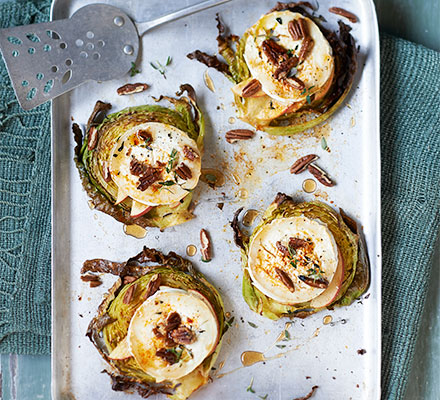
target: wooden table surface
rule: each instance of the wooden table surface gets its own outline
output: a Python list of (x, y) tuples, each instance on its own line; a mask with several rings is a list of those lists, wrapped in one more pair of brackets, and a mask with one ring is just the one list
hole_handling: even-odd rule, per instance
[[(438, 371), (440, 364), (440, 242), (439, 239), (433, 261), (433, 276), (429, 290), (427, 303), (422, 322), (422, 326), (412, 370), (410, 375), (407, 393), (404, 400), (440, 400), (440, 381)], [(440, 51), (440, 0), (375, 0), (381, 30)], [(19, 356), (13, 355), (0, 355), (0, 382), (1, 400), (25, 400), (50, 399), (50, 387), (51, 377), (50, 356)]]

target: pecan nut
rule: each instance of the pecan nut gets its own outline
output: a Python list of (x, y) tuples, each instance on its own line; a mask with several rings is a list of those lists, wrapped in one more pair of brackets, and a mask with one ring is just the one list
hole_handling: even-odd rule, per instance
[(182, 163), (176, 168), (175, 172), (181, 179), (186, 180), (191, 179), (192, 177), (192, 173), (190, 169), (186, 164)]
[(312, 38), (308, 36), (303, 40), (299, 53), (298, 57), (300, 63), (305, 60), (308, 54), (312, 48), (314, 43)]
[(149, 143), (151, 143), (152, 139), (152, 134), (146, 130), (139, 130), (137, 133), (138, 136), (145, 141)]
[(196, 338), (196, 336), (193, 331), (189, 328), (185, 326), (181, 326), (171, 332), (171, 336), (175, 343), (185, 345), (191, 344), (195, 342)]
[(169, 314), (166, 321), (165, 330), (166, 332), (170, 332), (178, 328), (181, 323), (181, 318), (178, 312), (173, 312)]
[(281, 281), (289, 290), (289, 291), (293, 293), (295, 290), (295, 288), (293, 282), (289, 276), (286, 272), (279, 268), (275, 267), (275, 271), (277, 275)]
[(307, 240), (304, 240), (299, 238), (295, 238), (291, 237), (289, 240), (289, 247), (294, 250), (305, 247), (310, 244), (309, 243)]
[(348, 19), (350, 22), (355, 23), (359, 20), (358, 19), (355, 14), (352, 13), (344, 9), (337, 7), (331, 7), (330, 9), (329, 7), (329, 12), (342, 16)]
[(138, 279), (137, 278), (137, 277), (132, 276), (128, 275), (126, 276), (124, 276), (123, 280), (123, 284), (125, 285), (133, 282)]
[(277, 69), (275, 71), (273, 77), (278, 80), (286, 78), (289, 74), (292, 69), (298, 65), (299, 60), (296, 56), (292, 56), (292, 57), (285, 61), (281, 63)]
[(327, 280), (323, 278), (317, 279), (310, 278), (303, 275), (299, 275), (298, 278), (303, 282), (310, 286), (315, 288), (319, 288), (323, 289), (327, 288), (329, 283), (328, 282)]
[(293, 40), (299, 40), (306, 37), (308, 34), (308, 28), (306, 20), (302, 18), (298, 19), (296, 19), (289, 22), (288, 27), (289, 34), (290, 34)]
[(320, 168), (314, 164), (309, 164), (307, 167), (308, 171), (322, 184), (325, 186), (330, 187), (334, 186), (335, 184), (330, 178), (325, 171)]
[(154, 183), (161, 179), (161, 169), (159, 169), (151, 167), (147, 167), (146, 171), (139, 178), (138, 184), (137, 185), (137, 189), (141, 191), (144, 191)]
[(127, 84), (122, 86), (117, 89), (117, 94), (120, 95), (128, 95), (130, 94), (143, 92), (149, 88), (149, 85), (144, 83), (136, 83), (132, 84)]
[(261, 87), (261, 83), (256, 79), (252, 79), (248, 84), (246, 84), (242, 90), (242, 97), (247, 98), (247, 97), (251, 97), (255, 94), (260, 91)]
[(197, 153), (190, 147), (185, 145), (183, 149), (184, 156), (188, 159), (192, 161), (193, 161), (199, 157)]
[(81, 280), (84, 282), (88, 282), (91, 288), (93, 288), (101, 285), (102, 283), (102, 281), (99, 276), (91, 274), (89, 274), (81, 276)]
[(290, 254), (288, 248), (285, 246), (279, 241), (277, 241), (276, 244), (276, 248), (285, 256), (289, 256)]
[(162, 359), (171, 365), (176, 363), (177, 361), (177, 355), (171, 351), (165, 348), (161, 348), (156, 351), (156, 356)]
[(294, 76), (285, 80), (289, 85), (298, 90), (302, 90), (306, 87), (305, 86), (304, 82), (300, 79)]
[(287, 58), (287, 50), (283, 47), (277, 44), (274, 40), (270, 39), (266, 39), (268, 40), (263, 41), (262, 46), (263, 51), (266, 56), (271, 63), (275, 65), (279, 64), (281, 62), (286, 60)]
[(318, 159), (318, 156), (314, 154), (309, 154), (299, 159), (291, 166), (290, 171), (293, 174), (299, 174), (306, 170), (309, 164)]
[(201, 249), (200, 249), (203, 261), (207, 262), (211, 261), (212, 257), (212, 247), (210, 239), (208, 232), (204, 229), (200, 230), (200, 235)]
[(236, 130), (231, 130), (227, 132), (226, 131), (225, 137), (227, 142), (232, 144), (239, 140), (248, 140), (254, 137), (255, 133), (256, 132), (246, 129), (234, 129)]

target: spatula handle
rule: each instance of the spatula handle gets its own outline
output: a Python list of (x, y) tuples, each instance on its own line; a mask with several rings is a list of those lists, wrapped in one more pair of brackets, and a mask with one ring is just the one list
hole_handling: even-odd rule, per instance
[(151, 21), (136, 23), (139, 35), (142, 36), (146, 32), (151, 29), (159, 25), (175, 20), (182, 18), (187, 16), (204, 10), (209, 8), (229, 2), (230, 0), (207, 0), (202, 2), (182, 9), (166, 15), (162, 16)]

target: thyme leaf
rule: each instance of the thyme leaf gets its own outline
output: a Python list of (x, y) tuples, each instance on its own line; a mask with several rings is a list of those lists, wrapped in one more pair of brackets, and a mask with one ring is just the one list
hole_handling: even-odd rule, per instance
[(130, 72), (130, 76), (132, 77), (139, 73), (141, 72), (139, 71), (141, 70), (137, 69), (135, 62), (131, 62), (131, 68), (129, 72)]

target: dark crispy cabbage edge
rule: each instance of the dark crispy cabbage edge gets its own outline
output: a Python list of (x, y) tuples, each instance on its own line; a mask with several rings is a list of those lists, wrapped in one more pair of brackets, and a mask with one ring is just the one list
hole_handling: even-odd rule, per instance
[[(308, 12), (307, 8), (313, 9), (310, 3), (304, 2), (279, 3), (272, 11), (288, 10), (299, 13), (313, 20), (318, 26), (331, 45), (335, 59), (335, 76), (331, 87), (326, 95), (318, 101), (313, 101), (295, 112), (286, 114), (271, 121), (269, 126), (254, 126), (272, 135), (290, 135), (310, 129), (324, 122), (339, 108), (350, 91), (357, 68), (357, 53), (355, 41), (350, 33), (351, 28), (339, 20), (339, 35), (323, 27), (320, 19)], [(219, 60), (216, 56), (212, 56), (198, 50), (187, 55), (189, 59), (195, 59), (209, 67), (213, 67), (222, 73), (233, 83), (237, 84), (249, 78), (251, 75), (244, 59), (244, 49), (248, 34), (244, 34), (241, 38), (235, 35), (225, 35), (225, 28), (217, 15), (217, 26), (219, 33), (217, 37), (218, 47), (218, 52), (225, 61)], [(250, 100), (234, 95), (237, 108), (240, 114), (245, 115), (247, 104)]]
[[(157, 122), (169, 124), (187, 133), (189, 137), (195, 140), (200, 151), (203, 152), (203, 142), (205, 131), (204, 117), (197, 104), (194, 89), (187, 84), (181, 86), (177, 95), (180, 96), (186, 91), (188, 95), (177, 98), (162, 96), (157, 101), (163, 99), (167, 100), (173, 104), (174, 110), (157, 105), (146, 105), (126, 108), (121, 111), (109, 115), (102, 120), (103, 115), (111, 108), (110, 104), (98, 101), (89, 119), (84, 137), (78, 125), (74, 123), (72, 127), (76, 144), (74, 155), (74, 160), (80, 175), (83, 187), (91, 200), (95, 209), (101, 211), (126, 224), (135, 224), (145, 228), (149, 226), (163, 228), (183, 223), (193, 218), (193, 214), (188, 210), (192, 199), (192, 193), (188, 194), (179, 206), (172, 208), (168, 206), (157, 206), (143, 216), (136, 218), (130, 217), (131, 201), (130, 198), (115, 206), (117, 189), (113, 182), (106, 182), (103, 176), (102, 165), (98, 160), (111, 150), (113, 144), (122, 131), (141, 123), (152, 122)], [(88, 149), (90, 127), (96, 127), (98, 132), (98, 141), (96, 146), (93, 150)]]
[[(298, 317), (302, 318), (325, 309), (331, 309), (335, 307), (350, 305), (366, 291), (369, 285), (370, 277), (370, 267), (365, 244), (356, 227), (356, 223), (352, 220), (341, 210), (340, 215), (329, 206), (319, 201), (296, 203), (290, 196), (280, 193), (266, 211), (260, 223), (255, 229), (250, 237), (245, 235), (240, 229), (238, 219), (241, 209), (237, 211), (231, 224), (234, 231), (235, 242), (241, 251), (243, 274), (242, 294), (246, 302), (253, 311), (266, 317), (274, 320), (284, 317)], [(247, 269), (249, 244), (262, 227), (278, 218), (286, 218), (300, 215), (302, 214), (309, 218), (318, 219), (325, 223), (333, 235), (344, 260), (345, 264), (345, 272), (342, 287), (335, 301), (326, 307), (320, 308), (310, 308), (310, 302), (293, 305), (284, 305), (266, 296), (253, 285)]]
[[(221, 339), (227, 328), (225, 321), (223, 302), (218, 292), (213, 285), (208, 282), (203, 275), (195, 270), (189, 261), (172, 252), (166, 255), (156, 250), (144, 247), (142, 252), (125, 262), (119, 263), (98, 259), (85, 261), (81, 273), (97, 273), (104, 272), (119, 276), (117, 281), (105, 296), (103, 301), (99, 307), (97, 316), (92, 319), (87, 330), (87, 335), (109, 366), (106, 372), (112, 377), (112, 390), (121, 391), (136, 391), (144, 398), (156, 393), (167, 393), (172, 400), (182, 400), (199, 387), (207, 383), (209, 379), (209, 373), (216, 359), (221, 346)], [(204, 295), (212, 306), (218, 318), (220, 337), (214, 352), (206, 358), (196, 370), (197, 374), (192, 379), (186, 380), (189, 375), (176, 381), (156, 383), (154, 378), (143, 372), (139, 366), (133, 358), (125, 360), (112, 360), (108, 358), (109, 354), (126, 335), (131, 318), (138, 307), (143, 303), (147, 285), (151, 278), (159, 273), (161, 280), (161, 284), (186, 290), (193, 289)], [(124, 295), (132, 285), (137, 285), (128, 305), (123, 302)], [(125, 276), (130, 276), (138, 278), (134, 282), (126, 284), (122, 283)]]

